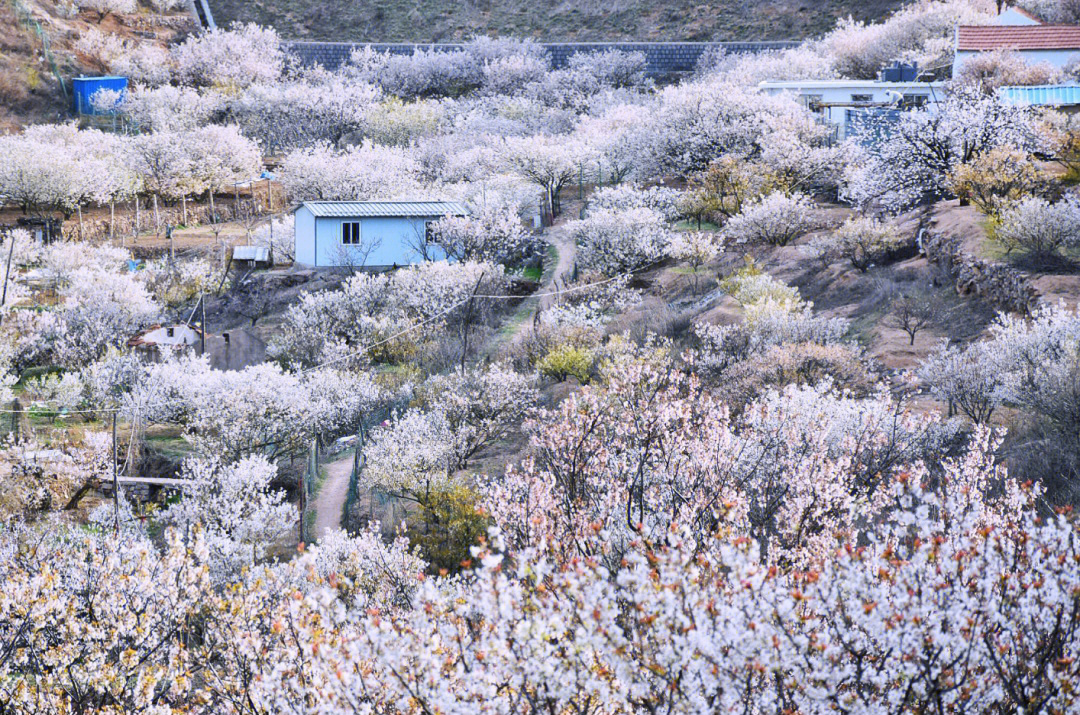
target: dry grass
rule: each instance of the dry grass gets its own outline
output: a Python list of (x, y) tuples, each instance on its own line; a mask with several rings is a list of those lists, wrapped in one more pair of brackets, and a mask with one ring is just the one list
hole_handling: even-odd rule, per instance
[(662, 3), (651, 0), (564, 0), (554, 3), (538, 3), (521, 0), (430, 0), (420, 3), (407, 0), (377, 0), (348, 3), (297, 2), (293, 0), (211, 0), (212, 11), (221, 26), (237, 19), (275, 26), (286, 38), (350, 41), (456, 41), (478, 34), (523, 36), (550, 41), (638, 40), (704, 41), (711, 40), (777, 40), (815, 36), (832, 27), (837, 19), (851, 14), (862, 20), (875, 19), (903, 4), (898, 0), (828, 0), (809, 4), (796, 0), (706, 0), (670, 0)]

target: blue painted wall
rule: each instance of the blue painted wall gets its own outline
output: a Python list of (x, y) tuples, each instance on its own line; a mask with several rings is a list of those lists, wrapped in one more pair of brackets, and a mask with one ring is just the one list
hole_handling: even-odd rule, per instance
[(302, 205), (295, 211), (295, 262), (302, 265), (311, 266), (315, 265), (315, 245), (314, 241), (315, 223), (315, 218), (311, 211)]
[(121, 93), (121, 99), (126, 92), (128, 83), (127, 77), (115, 76), (107, 76), (103, 77), (78, 77), (72, 79), (73, 97), (73, 109), (76, 113), (84, 115), (112, 114), (108, 111), (101, 112), (94, 108), (92, 102), (94, 94), (103, 89), (114, 90)]
[[(438, 216), (426, 218), (364, 218), (360, 219), (316, 217), (305, 207), (301, 206), (296, 212), (295, 238), (296, 244), (296, 262), (306, 266), (327, 267), (345, 265), (344, 257), (351, 257), (351, 261), (358, 265), (363, 258), (363, 251), (374, 243), (364, 265), (371, 268), (383, 268), (423, 262), (424, 258), (418, 248), (425, 234), (426, 221), (438, 220)], [(360, 221), (362, 246), (342, 245), (342, 222)], [(445, 253), (439, 246), (431, 245), (427, 247), (427, 259), (440, 260), (447, 258)]]

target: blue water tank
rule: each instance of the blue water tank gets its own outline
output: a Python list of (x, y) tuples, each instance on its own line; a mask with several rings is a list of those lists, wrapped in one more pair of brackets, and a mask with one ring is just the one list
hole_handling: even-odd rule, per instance
[(912, 82), (916, 81), (918, 74), (918, 67), (917, 63), (906, 64), (896, 61), (890, 66), (882, 69), (879, 75), (882, 82)]
[(103, 89), (119, 91), (122, 98), (128, 86), (128, 78), (119, 76), (87, 77), (83, 76), (72, 79), (74, 110), (79, 115), (89, 115), (112, 114), (109, 110), (102, 111), (96, 110), (92, 103), (93, 95)]

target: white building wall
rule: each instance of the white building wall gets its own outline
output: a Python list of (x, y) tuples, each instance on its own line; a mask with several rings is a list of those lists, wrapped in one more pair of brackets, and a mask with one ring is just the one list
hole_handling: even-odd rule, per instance
[[(1027, 64), (1031, 65), (1045, 62), (1061, 70), (1072, 60), (1080, 56), (1080, 50), (1069, 49), (1067, 50), (1021, 50), (1016, 52)], [(956, 51), (953, 66), (953, 77), (958, 76), (960, 69), (966, 61), (980, 54), (980, 51)]]
[[(943, 87), (941, 83), (916, 82), (912, 83), (892, 82), (819, 80), (803, 82), (763, 82), (759, 86), (762, 92), (775, 95), (787, 93), (795, 95), (808, 104), (815, 99), (823, 104), (852, 104), (856, 95), (869, 96), (870, 103), (886, 103), (894, 100), (896, 95), (926, 97), (928, 103), (934, 103), (942, 97)], [(852, 106), (827, 106), (822, 108), (822, 116), (828, 123), (838, 127), (838, 139), (847, 138), (847, 111)]]
[(1029, 16), (1010, 7), (1001, 12), (994, 20), (993, 24), (1001, 26), (1030, 26), (1042, 24)]

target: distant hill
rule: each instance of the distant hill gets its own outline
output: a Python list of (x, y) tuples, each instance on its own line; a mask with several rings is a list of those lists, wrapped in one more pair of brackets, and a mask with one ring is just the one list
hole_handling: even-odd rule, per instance
[(283, 38), (316, 40), (445, 42), (465, 39), (478, 34), (526, 37), (551, 41), (634, 40), (735, 41), (801, 39), (819, 35), (831, 28), (838, 18), (851, 15), (860, 20), (877, 20), (904, 4), (903, 0), (555, 0), (547, 3), (534, 0), (290, 0), (209, 0), (216, 22), (223, 27), (234, 21), (252, 22), (275, 27)]

